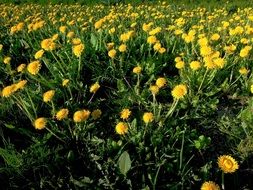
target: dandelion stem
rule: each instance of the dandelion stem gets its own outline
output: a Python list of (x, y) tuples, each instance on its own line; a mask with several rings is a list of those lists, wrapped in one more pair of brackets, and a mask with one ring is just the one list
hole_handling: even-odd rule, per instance
[(174, 99), (174, 100), (169, 111), (168, 112), (165, 118), (169, 117), (169, 115), (170, 117), (176, 107), (179, 100), (180, 99)]
[(222, 172), (222, 185), (221, 183), (222, 187), (222, 190), (225, 190), (224, 179), (224, 172)]
[(92, 100), (95, 94), (94, 92), (87, 104), (89, 104)]
[(48, 128), (46, 126), (46, 130), (47, 130), (54, 136), (59, 140), (64, 143), (65, 143), (65, 141), (61, 139), (61, 138)]
[(201, 89), (207, 74), (208, 70), (207, 68), (205, 72), (205, 73), (201, 82), (200, 86), (199, 86), (197, 94), (199, 93)]

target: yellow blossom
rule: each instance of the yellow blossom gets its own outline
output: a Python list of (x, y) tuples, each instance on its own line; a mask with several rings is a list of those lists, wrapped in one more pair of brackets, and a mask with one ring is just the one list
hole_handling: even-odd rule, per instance
[(72, 50), (75, 56), (80, 57), (84, 49), (84, 44), (81, 44), (73, 46)]
[(76, 111), (74, 114), (73, 118), (74, 122), (79, 123), (77, 122), (82, 122), (88, 119), (90, 114), (90, 111), (88, 110), (78, 110), (80, 111)]
[(37, 59), (38, 59), (42, 57), (44, 53), (44, 50), (42, 49), (38, 51), (37, 51), (34, 56), (36, 60)]
[(137, 66), (133, 68), (133, 73), (138, 74), (140, 74), (142, 70), (143, 69), (139, 66)]
[(75, 35), (76, 34), (72, 31), (70, 31), (69, 33), (68, 31), (67, 37), (69, 38), (73, 38)]
[(115, 57), (117, 52), (115, 51), (117, 50), (113, 49), (108, 52), (108, 55), (110, 58), (114, 58)]
[(52, 100), (52, 99), (55, 94), (55, 90), (50, 90), (46, 92), (43, 94), (43, 100), (44, 102), (48, 102)]
[(215, 183), (211, 181), (206, 181), (208, 182), (204, 182), (201, 187), (200, 189), (203, 190), (220, 190), (219, 186)]
[(51, 51), (55, 49), (56, 47), (56, 46), (55, 42), (50, 38), (46, 39), (44, 39), (41, 43), (41, 48), (47, 51)]
[(183, 69), (185, 65), (184, 61), (178, 61), (180, 62), (176, 62), (175, 67), (178, 69)]
[(26, 65), (27, 64), (20, 64), (17, 68), (17, 72), (21, 72), (25, 69)]
[(143, 116), (143, 120), (146, 124), (152, 122), (154, 119), (153, 113), (149, 112), (145, 112)]
[(3, 63), (4, 62), (6, 64), (10, 64), (11, 58), (12, 57), (4, 57)]
[(79, 38), (73, 38), (72, 41), (73, 46), (74, 45), (78, 45), (81, 44), (81, 39)]
[(27, 67), (28, 72), (32, 74), (32, 75), (36, 75), (39, 71), (41, 67), (41, 63), (38, 61), (34, 61), (30, 63), (29, 63)]
[(153, 95), (156, 95), (159, 91), (159, 87), (156, 85), (151, 85), (149, 89)]
[(12, 95), (16, 90), (16, 85), (14, 84), (7, 86), (4, 88), (3, 89), (1, 93), (2, 97), (8, 97)]
[(99, 83), (97, 82), (93, 84), (92, 84), (90, 88), (90, 93), (96, 93), (97, 91), (100, 87)]
[(218, 165), (221, 170), (225, 173), (232, 173), (236, 171), (239, 167), (239, 166), (236, 160), (230, 156), (228, 155), (223, 155), (219, 157), (218, 160)]
[(201, 66), (200, 62), (198, 61), (192, 61), (190, 64), (190, 68), (195, 71), (199, 69)]
[(119, 135), (123, 135), (127, 133), (128, 131), (128, 127), (127, 123), (121, 122), (120, 122), (116, 125), (115, 129), (117, 134), (118, 132)]
[(35, 128), (36, 129), (40, 130), (45, 128), (46, 126), (47, 121), (46, 118), (42, 117), (38, 118), (35, 120), (33, 124)]
[(121, 44), (118, 49), (119, 49), (120, 52), (125, 52), (127, 50), (127, 46), (125, 44)]
[(174, 98), (177, 99), (183, 98), (186, 94), (187, 92), (187, 86), (183, 84), (181, 84), (176, 86), (175, 86), (172, 91), (171, 93)]
[(212, 54), (212, 50), (211, 47), (207, 46), (202, 46), (200, 49), (200, 53), (204, 58), (204, 56), (208, 56), (208, 55)]
[(65, 33), (67, 28), (66, 26), (61, 26), (60, 25), (59, 30), (61, 33)]
[(165, 86), (167, 82), (165, 78), (163, 77), (159, 77), (156, 81), (156, 85), (160, 88), (164, 87)]
[(64, 87), (67, 86), (70, 80), (68, 79), (64, 79), (62, 82), (62, 86)]
[(120, 113), (120, 118), (124, 119), (128, 119), (131, 114), (131, 111), (128, 109), (123, 109)]
[(27, 80), (23, 80), (19, 81), (17, 84), (16, 82), (16, 86), (15, 86), (17, 90), (19, 89), (23, 89), (27, 82)]
[(59, 121), (64, 119), (67, 118), (68, 114), (69, 114), (69, 110), (64, 108), (60, 110), (56, 113), (56, 119), (59, 120)]
[(211, 40), (215, 41), (219, 40), (220, 36), (220, 35), (216, 33), (211, 36)]
[(244, 67), (243, 67), (239, 69), (239, 73), (243, 75), (247, 75), (249, 71), (249, 70)]
[(114, 47), (114, 43), (112, 41), (111, 43), (107, 43), (107, 49), (110, 50)]

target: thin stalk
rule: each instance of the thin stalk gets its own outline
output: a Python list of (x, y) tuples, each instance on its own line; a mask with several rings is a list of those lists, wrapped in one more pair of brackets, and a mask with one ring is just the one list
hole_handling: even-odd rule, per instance
[(172, 116), (171, 115), (175, 109), (178, 103), (179, 99), (174, 99), (174, 100), (170, 109), (167, 114), (165, 118), (170, 117), (168, 116)]
[(222, 190), (225, 190), (224, 177), (224, 172), (222, 170), (222, 185), (221, 183), (222, 187)]
[(206, 69), (205, 73), (201, 82), (200, 86), (199, 86), (197, 94), (199, 93), (200, 89), (201, 89), (205, 79), (208, 72), (208, 69)]
[(65, 143), (65, 141), (61, 139), (61, 138), (48, 128), (46, 127), (47, 132), (48, 131), (59, 140), (64, 143)]

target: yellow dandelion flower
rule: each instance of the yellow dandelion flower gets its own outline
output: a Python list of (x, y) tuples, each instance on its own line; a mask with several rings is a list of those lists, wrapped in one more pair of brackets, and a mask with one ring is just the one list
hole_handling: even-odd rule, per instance
[(17, 72), (21, 72), (26, 68), (26, 64), (20, 64), (17, 68)]
[(93, 110), (91, 114), (92, 118), (95, 120), (101, 117), (102, 113), (103, 112), (99, 109), (95, 109), (97, 110)]
[(211, 47), (207, 46), (202, 46), (200, 49), (200, 53), (204, 58), (204, 56), (208, 56), (208, 55), (212, 54), (212, 50)]
[(162, 47), (160, 42), (156, 42), (153, 47), (153, 49), (156, 51), (160, 51), (158, 50)]
[(123, 122), (119, 122), (116, 126), (115, 129), (116, 133), (120, 134), (118, 135), (123, 135), (127, 133), (128, 131), (128, 125), (127, 124)]
[(60, 121), (68, 117), (69, 111), (70, 110), (64, 108), (60, 110), (56, 113), (56, 119)]
[(114, 26), (113, 29), (112, 27), (109, 31), (109, 34), (111, 34), (115, 33), (116, 30)]
[(239, 69), (239, 73), (243, 75), (247, 75), (249, 72), (249, 70), (247, 68), (243, 67)]
[(100, 87), (99, 83), (97, 82), (95, 83), (92, 85), (91, 85), (90, 89), (90, 93), (96, 93), (97, 91)]
[(41, 63), (38, 61), (34, 61), (30, 63), (29, 63), (27, 67), (28, 72), (32, 74), (32, 75), (36, 75), (39, 71), (41, 67)]
[(175, 67), (178, 69), (183, 69), (185, 65), (184, 61), (178, 61), (180, 62), (176, 62)]
[(72, 41), (73, 46), (74, 45), (78, 45), (81, 44), (81, 39), (79, 38), (73, 38)]
[(166, 48), (162, 47), (157, 51), (161, 54), (162, 54), (166, 52)]
[(223, 155), (219, 157), (218, 160), (218, 165), (221, 170), (225, 173), (232, 173), (236, 171), (239, 167), (239, 166), (236, 160), (230, 156), (228, 155)]
[(192, 61), (190, 64), (190, 68), (195, 71), (199, 69), (201, 66), (200, 62), (198, 61)]
[(181, 84), (176, 86), (175, 86), (172, 91), (171, 93), (174, 98), (177, 99), (183, 98), (186, 94), (187, 92), (187, 86), (183, 84)]
[(12, 95), (16, 90), (16, 85), (14, 84), (7, 86), (4, 88), (3, 89), (1, 93), (2, 97), (8, 97)]
[(3, 48), (3, 45), (1, 43), (0, 46), (0, 53)]
[(127, 50), (127, 46), (125, 44), (121, 44), (118, 49), (119, 49), (120, 52), (125, 52)]
[(214, 59), (213, 60), (214, 63), (217, 67), (222, 68), (223, 68), (226, 62), (225, 61), (223, 58), (216, 58)]
[(84, 44), (81, 44), (73, 46), (72, 50), (75, 56), (80, 57), (84, 49)]
[(44, 50), (42, 49), (38, 51), (37, 51), (34, 56), (36, 58), (34, 59), (39, 59), (43, 56), (44, 52)]
[(173, 60), (175, 60), (175, 62), (179, 62), (183, 60), (182, 59), (181, 57), (177, 57)]
[(121, 117), (124, 121), (124, 119), (128, 119), (131, 114), (131, 111), (128, 109), (123, 109), (120, 113), (120, 119)]
[(44, 102), (48, 102), (52, 100), (52, 99), (55, 94), (55, 90), (50, 90), (46, 92), (43, 94), (43, 100)]
[(114, 58), (115, 57), (117, 52), (116, 51), (115, 49), (111, 49), (108, 53), (108, 55), (110, 58)]
[(147, 38), (147, 43), (150, 44), (154, 44), (158, 41), (157, 40), (156, 36), (152, 36), (154, 35), (150, 36)]
[(250, 89), (252, 94), (253, 94), (253, 86), (252, 84)]
[(159, 77), (156, 81), (156, 85), (160, 88), (164, 87), (166, 85), (167, 81), (164, 77)]
[(201, 38), (198, 40), (198, 43), (201, 47), (209, 45), (208, 44), (208, 39), (205, 37)]
[(79, 123), (77, 122), (82, 122), (88, 119), (90, 114), (90, 111), (88, 110), (81, 110), (77, 111), (74, 113), (73, 118), (74, 122)]
[(67, 37), (69, 38), (73, 38), (75, 35), (76, 34), (72, 31), (70, 31), (69, 33), (68, 31)]
[(244, 47), (244, 48), (240, 50), (240, 57), (242, 57), (243, 58), (248, 56), (250, 49), (251, 51), (251, 46), (248, 46)]
[(216, 41), (220, 39), (220, 35), (216, 33), (211, 36), (211, 40)]
[(60, 25), (59, 30), (61, 33), (65, 33), (67, 28), (66, 26), (61, 26)]
[(70, 80), (68, 79), (63, 79), (62, 84), (63, 87), (67, 86)]
[(111, 43), (107, 43), (107, 49), (109, 50), (113, 49), (114, 45), (114, 43), (112, 41)]
[(27, 82), (27, 80), (22, 80), (17, 83), (16, 84), (16, 89), (18, 90), (19, 89), (23, 89), (25, 86)]
[(55, 34), (51, 37), (52, 41), (53, 41), (57, 40), (59, 36), (59, 34)]
[(154, 119), (153, 113), (149, 112), (145, 112), (143, 116), (143, 121), (147, 124), (153, 121)]
[(45, 128), (46, 126), (47, 121), (46, 118), (42, 117), (38, 118), (35, 120), (33, 124), (35, 128), (36, 129), (40, 130)]
[(4, 57), (3, 62), (6, 64), (10, 64), (11, 60), (11, 57)]
[(41, 43), (41, 48), (47, 51), (51, 51), (55, 49), (56, 47), (56, 43), (50, 38), (46, 39), (44, 39)]
[(140, 74), (142, 70), (143, 69), (139, 66), (137, 66), (133, 68), (133, 73), (138, 74)]
[(159, 91), (159, 87), (156, 85), (151, 85), (149, 89), (153, 95), (156, 95)]
[(160, 32), (161, 32), (161, 27), (158, 27), (154, 29), (149, 32), (149, 36), (150, 34), (151, 36), (156, 34)]
[(206, 181), (208, 182), (204, 182), (201, 187), (201, 190), (220, 190), (220, 188), (217, 184), (212, 181)]

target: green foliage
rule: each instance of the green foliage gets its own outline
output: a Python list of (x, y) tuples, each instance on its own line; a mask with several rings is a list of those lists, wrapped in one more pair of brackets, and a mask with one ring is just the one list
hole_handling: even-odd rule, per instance
[[(253, 143), (252, 139), (253, 103), (250, 92), (252, 81), (252, 57), (250, 53), (245, 57), (240, 55), (242, 49), (251, 45), (250, 9), (239, 9), (234, 1), (226, 3), (224, 8), (217, 5), (222, 3), (214, 0), (210, 4), (187, 0), (174, 3), (142, 1), (126, 1), (120, 4), (116, 1), (104, 1), (98, 5), (91, 1), (64, 1), (62, 5), (60, 1), (41, 1), (37, 2), (45, 5), (28, 4), (18, 1), (13, 5), (0, 5), (1, 14), (0, 39), (3, 48), (0, 52), (0, 86), (1, 90), (0, 105), (1, 146), (0, 151), (0, 180), (6, 182), (2, 187), (6, 189), (178, 189), (199, 189), (203, 182), (212, 180), (220, 184), (220, 173), (217, 163), (218, 156), (231, 154), (240, 164), (238, 175), (246, 173), (246, 177), (235, 180), (228, 176), (225, 189), (251, 187), (251, 174), (249, 168), (252, 162)], [(212, 52), (204, 55), (205, 46), (198, 41), (206, 36)], [(242, 34), (231, 34), (237, 27), (242, 25)], [(197, 60), (201, 66), (195, 70), (190, 64)], [(211, 38), (216, 32), (221, 36), (217, 41)], [(21, 63), (26, 63), (26, 68), (22, 71), (18, 70)], [(12, 57), (10, 63), (3, 63), (6, 56)], [(147, 41), (150, 36), (155, 36), (155, 43)], [(37, 68), (30, 65), (36, 60), (40, 64)], [(126, 45), (126, 51), (120, 49), (120, 45)], [(229, 21), (229, 26), (225, 27), (224, 21)], [(35, 56), (42, 49), (43, 55)], [(229, 51), (230, 46), (235, 45), (235, 49)], [(110, 50), (115, 50), (116, 54), (110, 54)], [(53, 95), (46, 95), (52, 89)], [(178, 58), (183, 66), (178, 66)], [(240, 71), (246, 68), (246, 74)], [(23, 80), (23, 86), (18, 87)]]

